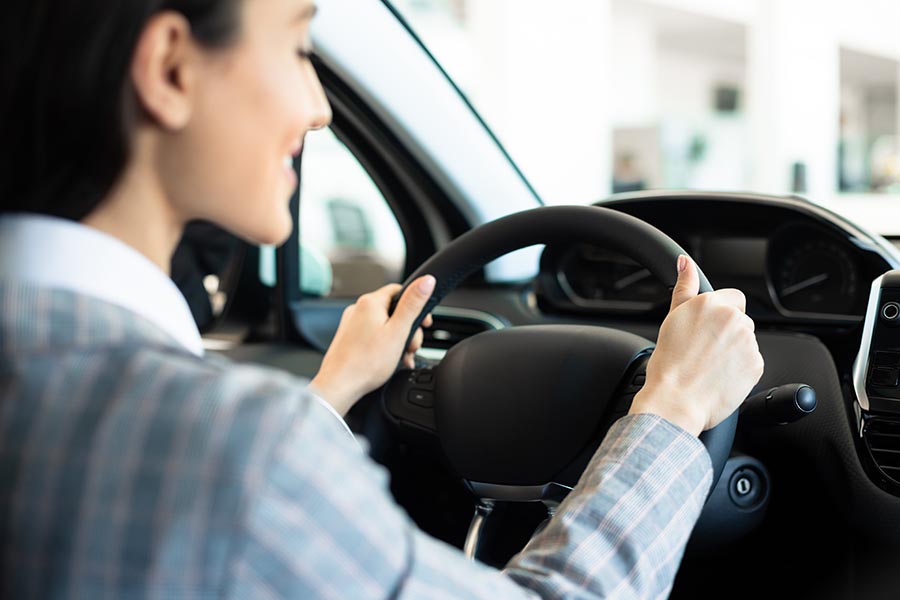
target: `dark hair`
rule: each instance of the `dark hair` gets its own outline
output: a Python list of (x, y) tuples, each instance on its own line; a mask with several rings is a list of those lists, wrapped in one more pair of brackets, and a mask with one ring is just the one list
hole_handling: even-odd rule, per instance
[(0, 207), (0, 212), (33, 212), (80, 220), (89, 214), (109, 192), (126, 167), (130, 154), (130, 137), (138, 112), (129, 75), (132, 58), (139, 36), (150, 19), (160, 11), (173, 10), (183, 14), (190, 23), (193, 36), (202, 44), (213, 47), (228, 45), (239, 34), (241, 0), (7, 0), (0, 23)]

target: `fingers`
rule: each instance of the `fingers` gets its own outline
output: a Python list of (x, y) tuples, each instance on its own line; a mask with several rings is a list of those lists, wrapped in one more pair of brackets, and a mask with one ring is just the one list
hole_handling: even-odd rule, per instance
[(402, 295), (390, 320), (397, 327), (408, 332), (416, 319), (423, 311), (434, 290), (436, 282), (435, 278), (429, 274), (414, 281)]
[(733, 322), (738, 324), (749, 330), (753, 334), (755, 331), (755, 323), (752, 318), (746, 314), (746, 296), (739, 290), (730, 288), (722, 289), (703, 295), (702, 300), (706, 302), (707, 306), (719, 309), (725, 308)]
[(409, 344), (406, 349), (406, 352), (414, 354), (421, 348), (424, 338), (424, 333), (422, 328), (418, 328), (416, 332), (411, 339)]
[(425, 318), (422, 323), (422, 327), (427, 328), (431, 327), (433, 324), (433, 317), (431, 313), (429, 313)]
[(363, 302), (370, 302), (386, 309), (389, 307), (391, 302), (396, 295), (402, 288), (401, 284), (393, 283), (384, 286), (372, 292), (365, 294), (358, 299), (356, 303)]
[(699, 290), (699, 276), (696, 266), (692, 260), (684, 255), (678, 256), (678, 279), (673, 290), (670, 312), (697, 295)]
[(421, 349), (424, 339), (424, 332), (421, 327), (417, 329), (405, 351), (402, 361), (405, 368), (414, 369), (415, 367), (415, 354)]
[(739, 290), (731, 288), (717, 290), (713, 293), (719, 302), (738, 309), (742, 312), (746, 313), (746, 296)]

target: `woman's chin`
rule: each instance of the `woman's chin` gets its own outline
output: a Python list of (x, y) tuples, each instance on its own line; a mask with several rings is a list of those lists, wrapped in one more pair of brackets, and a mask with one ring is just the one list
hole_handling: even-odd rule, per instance
[(286, 225), (268, 232), (264, 235), (262, 237), (258, 243), (262, 245), (266, 245), (279, 246), (286, 242), (290, 236), (292, 230), (292, 226), (289, 219)]
[(283, 218), (276, 218), (274, 217), (267, 222), (259, 224), (251, 230), (247, 228), (239, 226), (233, 233), (251, 243), (262, 245), (280, 246), (288, 240), (292, 231), (293, 224), (289, 213), (286, 210)]

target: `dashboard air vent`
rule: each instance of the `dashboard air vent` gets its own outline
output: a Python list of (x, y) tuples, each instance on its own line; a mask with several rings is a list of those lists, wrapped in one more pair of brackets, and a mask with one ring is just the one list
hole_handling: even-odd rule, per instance
[(423, 345), (433, 348), (448, 349), (460, 341), (477, 334), (492, 329), (489, 325), (477, 320), (464, 319), (435, 316), (433, 326), (425, 332), (425, 341)]
[(880, 418), (869, 418), (866, 423), (863, 433), (863, 437), (872, 459), (883, 475), (895, 483), (900, 484), (900, 420)]
[(492, 315), (479, 311), (453, 308), (437, 307), (433, 313), (433, 327), (424, 330), (425, 335), (422, 348), (419, 353), (419, 357), (433, 361), (440, 360), (446, 352), (456, 344), (472, 336), (491, 330), (503, 329), (505, 324)]

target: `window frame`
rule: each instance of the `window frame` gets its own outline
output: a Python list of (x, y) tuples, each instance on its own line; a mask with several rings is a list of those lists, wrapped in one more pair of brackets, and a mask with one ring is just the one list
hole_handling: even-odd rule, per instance
[[(380, 192), (397, 221), (406, 247), (406, 255), (402, 275), (404, 279), (438, 249), (470, 228), (470, 224), (450, 198), (402, 143), (349, 87), (332, 71), (314, 56), (313, 61), (333, 110), (332, 131), (339, 141), (343, 143)], [(282, 339), (308, 344), (321, 350), (327, 348), (343, 308), (354, 302), (354, 298), (322, 298), (303, 293), (300, 284), (300, 231), (299, 222), (302, 199), (299, 186), (291, 198), (290, 209), (296, 224), (289, 238), (276, 252), (276, 286), (278, 326)], [(302, 152), (293, 165), (302, 182)], [(484, 279), (483, 271), (472, 277), (476, 281)]]

